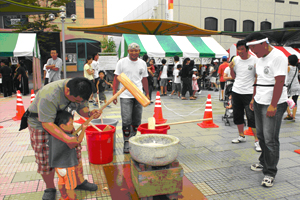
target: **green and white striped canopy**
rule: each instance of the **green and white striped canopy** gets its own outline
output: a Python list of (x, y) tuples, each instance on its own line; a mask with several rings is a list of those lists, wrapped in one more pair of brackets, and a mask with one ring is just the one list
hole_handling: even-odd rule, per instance
[(181, 36), (159, 35), (149, 35), (127, 34), (123, 34), (121, 43), (119, 47), (119, 58), (125, 57), (128, 55), (127, 50), (130, 43), (134, 42), (140, 45), (141, 51), (140, 56), (146, 54), (150, 57), (158, 58), (161, 57), (172, 57), (176, 55), (180, 57), (201, 58), (221, 58), (224, 56), (228, 56), (228, 52), (212, 37), (203, 37)]
[(29, 56), (33, 56), (37, 58), (40, 58), (40, 52), (36, 34), (34, 33), (0, 33), (0, 57), (16, 57)]

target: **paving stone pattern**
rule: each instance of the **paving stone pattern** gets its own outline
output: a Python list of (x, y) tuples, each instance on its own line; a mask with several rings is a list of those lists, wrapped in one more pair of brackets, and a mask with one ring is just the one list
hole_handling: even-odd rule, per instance
[[(167, 134), (177, 136), (180, 140), (178, 160), (183, 168), (186, 176), (209, 200), (222, 199), (285, 199), (289, 200), (300, 199), (300, 155), (293, 151), (300, 148), (300, 129), (298, 123), (283, 121), (280, 136), (280, 160), (278, 166), (278, 172), (273, 188), (265, 188), (260, 185), (263, 178), (262, 172), (255, 172), (250, 170), (250, 165), (256, 163), (260, 154), (254, 150), (254, 140), (253, 136), (247, 136), (247, 142), (232, 145), (231, 140), (238, 136), (237, 129), (230, 118), (231, 126), (226, 126), (222, 120), (225, 110), (217, 92), (210, 92), (212, 99), (213, 114), (214, 122), (219, 128), (204, 129), (199, 127), (197, 123), (173, 125)], [(5, 127), (0, 130), (0, 199), (11, 200), (23, 199), (40, 200), (42, 196), (45, 185), (40, 175), (36, 172), (37, 168), (33, 151), (31, 147), (28, 130), (18, 131), (20, 121), (15, 122), (10, 119), (15, 116), (16, 100), (15, 94), (12, 98), (5, 98), (1, 95), (0, 100), (0, 125)], [(95, 192), (76, 191), (79, 199), (86, 199), (111, 200), (109, 190), (102, 189), (108, 187), (102, 166), (130, 163), (130, 155), (123, 155), (122, 124), (120, 110), (120, 103), (104, 110), (103, 117), (119, 120), (116, 130), (116, 147), (113, 162), (105, 165), (96, 165), (89, 163), (86, 139), (83, 143), (82, 156), (85, 179), (97, 184), (99, 189)], [(171, 97), (167, 96), (161, 96), (163, 116), (169, 122), (183, 121), (203, 118), (208, 91), (203, 91), (194, 102), (189, 100), (182, 101), (175, 96)], [(149, 117), (153, 117), (154, 103), (144, 109), (142, 123), (147, 123)], [(30, 95), (22, 97), (26, 110), (30, 101)], [(107, 98), (111, 98), (112, 94), (110, 90), (106, 94)], [(300, 114), (296, 114), (296, 121), (300, 120)], [(156, 90), (152, 96), (155, 101)], [(55, 184), (57, 185), (57, 176), (55, 176)], [(58, 191), (57, 199), (61, 196)], [(90, 103), (91, 108), (96, 108)]]

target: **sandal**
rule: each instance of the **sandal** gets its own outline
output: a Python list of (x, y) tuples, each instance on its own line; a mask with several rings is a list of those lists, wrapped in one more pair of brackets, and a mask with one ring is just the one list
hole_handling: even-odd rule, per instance
[(54, 188), (47, 188), (49, 189), (45, 189), (44, 192), (42, 199), (43, 200), (55, 200), (56, 198), (56, 189)]
[(85, 182), (83, 182), (74, 189), (77, 190), (83, 190), (90, 191), (94, 191), (98, 190), (98, 186), (96, 184), (92, 183), (90, 183), (86, 180), (83, 181)]
[(190, 97), (190, 100), (196, 100), (196, 98), (192, 97)]
[(263, 186), (268, 187), (272, 187), (273, 186), (274, 178), (274, 177), (269, 176), (265, 176), (261, 184)]
[(292, 120), (293, 118), (293, 117), (289, 115), (285, 117), (284, 120)]
[(185, 97), (180, 98), (183, 100), (187, 100), (187, 98)]

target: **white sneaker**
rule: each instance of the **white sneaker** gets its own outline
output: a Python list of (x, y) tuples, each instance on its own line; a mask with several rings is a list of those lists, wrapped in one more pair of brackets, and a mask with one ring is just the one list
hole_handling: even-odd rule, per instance
[(268, 187), (272, 187), (273, 186), (274, 178), (274, 177), (269, 176), (265, 176), (261, 184), (263, 186)]
[(255, 147), (255, 149), (257, 152), (261, 152), (262, 150), (260, 146), (258, 141), (254, 143)]
[(202, 90), (201, 90), (197, 93), (200, 94), (201, 94)]
[(232, 143), (235, 143), (246, 142), (246, 139), (244, 135), (244, 137), (240, 136), (237, 138), (232, 140)]

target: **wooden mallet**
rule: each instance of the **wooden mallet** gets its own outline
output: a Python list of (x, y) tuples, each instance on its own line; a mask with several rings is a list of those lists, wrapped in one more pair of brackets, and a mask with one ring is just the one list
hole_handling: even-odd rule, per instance
[(162, 124), (155, 124), (155, 119), (154, 117), (150, 117), (149, 119), (148, 117), (148, 129), (153, 129), (151, 130), (156, 129), (154, 128), (160, 126), (173, 125), (182, 124), (195, 122), (204, 121), (212, 120), (212, 118), (202, 119), (193, 120), (185, 121), (177, 122)]
[(117, 78), (118, 80), (123, 86), (115, 95), (108, 100), (106, 104), (103, 105), (100, 109), (101, 113), (102, 111), (102, 110), (114, 100), (123, 92), (127, 89), (137, 100), (144, 108), (150, 104), (150, 100), (144, 95), (142, 91), (140, 91), (134, 83), (123, 73), (121, 73)]

